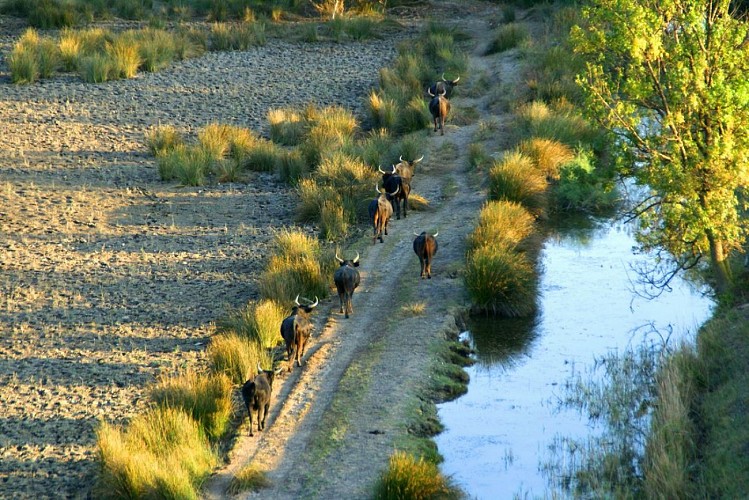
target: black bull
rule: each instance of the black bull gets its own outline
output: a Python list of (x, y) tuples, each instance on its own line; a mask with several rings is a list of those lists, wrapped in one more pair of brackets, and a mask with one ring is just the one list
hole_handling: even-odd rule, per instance
[(359, 255), (357, 252), (357, 256), (351, 260), (340, 259), (336, 253), (336, 259), (341, 266), (334, 272), (334, 280), (340, 300), (340, 312), (343, 313), (345, 308), (345, 318), (349, 318), (349, 314), (353, 313), (352, 298), (354, 291), (360, 284), (360, 276), (359, 271), (355, 268), (360, 265), (359, 260)]
[(265, 424), (269, 409), (272, 390), (272, 386), (274, 378), (277, 372), (266, 370), (262, 370), (258, 363), (258, 374), (245, 382), (241, 390), (242, 397), (248, 412), (249, 420), (249, 435), (253, 437), (253, 421), (252, 414), (253, 410), (257, 412), (257, 419), (258, 431), (265, 429)]
[(296, 360), (297, 366), (302, 366), (301, 360), (304, 355), (306, 344), (311, 334), (313, 326), (309, 318), (309, 315), (319, 302), (316, 297), (315, 303), (303, 305), (299, 303), (299, 294), (295, 300), (296, 305), (292, 309), (291, 314), (283, 320), (280, 328), (282, 336), (285, 342), (288, 359), (288, 371), (291, 371), (294, 362)]

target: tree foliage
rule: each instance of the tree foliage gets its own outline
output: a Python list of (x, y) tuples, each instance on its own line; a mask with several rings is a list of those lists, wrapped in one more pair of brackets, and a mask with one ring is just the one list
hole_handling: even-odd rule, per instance
[(668, 251), (675, 261), (663, 285), (679, 270), (693, 266), (705, 256), (710, 256), (718, 291), (723, 290), (731, 282), (727, 258), (744, 244), (747, 226), (741, 215), (743, 192), (747, 185), (747, 155), (749, 151), (749, 25), (733, 15), (729, 0), (593, 0), (583, 11), (584, 24), (572, 29), (574, 47), (587, 61), (585, 72), (577, 77), (586, 94), (588, 111), (604, 126), (617, 136), (618, 157), (622, 170), (648, 189), (648, 194), (633, 209), (640, 222), (638, 240), (643, 250)]

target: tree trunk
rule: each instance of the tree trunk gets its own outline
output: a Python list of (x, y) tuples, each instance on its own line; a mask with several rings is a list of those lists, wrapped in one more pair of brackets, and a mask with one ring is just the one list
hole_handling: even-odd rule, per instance
[(723, 241), (716, 238), (712, 231), (708, 231), (707, 235), (710, 248), (711, 259), (711, 263), (715, 280), (715, 287), (718, 294), (728, 291), (732, 281), (728, 258), (724, 250)]

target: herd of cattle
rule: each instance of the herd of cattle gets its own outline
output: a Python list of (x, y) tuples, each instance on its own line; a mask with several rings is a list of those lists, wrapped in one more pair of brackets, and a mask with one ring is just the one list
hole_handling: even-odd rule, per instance
[[(423, 160), (423, 156), (412, 161), (404, 160), (401, 154), (398, 164), (391, 167), (391, 171), (387, 172), (377, 167), (382, 176), (383, 189), (376, 184), (377, 197), (370, 202), (368, 212), (373, 229), (373, 243), (384, 242), (383, 235), (388, 235), (388, 224), (394, 212), (397, 219), (407, 217), (408, 201), (416, 165)], [(301, 368), (306, 344), (311, 335), (313, 326), (309, 316), (319, 302), (317, 298), (304, 304), (300, 303), (298, 294), (290, 315), (281, 322), (280, 331), (286, 347), (287, 360), (287, 370), (291, 371), (295, 362)], [(249, 415), (249, 435), (253, 437), (253, 410), (257, 413), (257, 431), (263, 430), (269, 409), (274, 378), (281, 370), (265, 370), (258, 364), (258, 374), (247, 381), (240, 390)], [(340, 301), (340, 311), (347, 319), (353, 312), (352, 297), (361, 280), (359, 270), (359, 253), (352, 259), (342, 259), (336, 253), (335, 257), (340, 265), (334, 274), (334, 281)], [(430, 98), (429, 109), (434, 121), (434, 133), (439, 129), (444, 136), (444, 122), (450, 110), (449, 96), (460, 78), (446, 81), (443, 74), (441, 79), (426, 90)], [(438, 248), (437, 239), (438, 234), (414, 233), (413, 249), (420, 261), (420, 277), (431, 279), (431, 265)]]

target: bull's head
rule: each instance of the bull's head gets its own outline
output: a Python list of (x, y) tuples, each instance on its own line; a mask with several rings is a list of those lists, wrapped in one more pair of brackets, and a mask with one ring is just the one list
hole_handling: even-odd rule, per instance
[[(420, 233), (421, 234), (417, 233), (414, 232), (413, 234), (418, 237), (419, 236), (425, 235), (428, 233), (424, 232)], [(439, 233), (437, 232), (432, 235), (433, 237), (437, 237)]]
[(319, 303), (319, 300), (316, 296), (314, 304), (307, 299), (304, 300), (310, 303), (306, 304), (301, 304), (299, 301), (300, 294), (298, 294), (295, 299), (295, 305), (294, 309), (299, 309), (299, 308), (303, 309), (307, 313), (311, 312)]
[(404, 160), (403, 161), (402, 154), (399, 158), (399, 160), (401, 163), (405, 161), (411, 165), (415, 165), (415, 164), (420, 162), (423, 160), (424, 156), (412, 161)]
[(346, 260), (342, 259), (338, 256), (336, 251), (336, 256), (335, 254), (336, 259), (342, 267), (343, 266), (349, 264), (355, 267), (359, 267), (359, 259), (360, 257), (358, 251), (356, 257), (352, 260)]
[(460, 76), (454, 80), (446, 80), (443, 72), (441, 79), (442, 82), (445, 83), (449, 84), (453, 86), (457, 85), (458, 81), (460, 80)]

